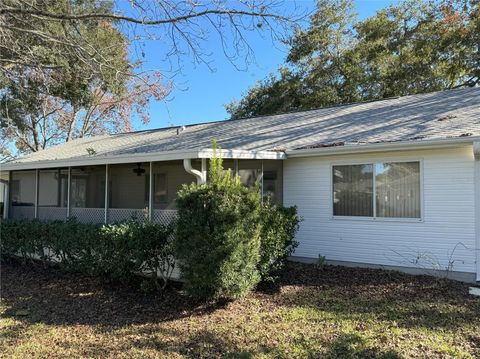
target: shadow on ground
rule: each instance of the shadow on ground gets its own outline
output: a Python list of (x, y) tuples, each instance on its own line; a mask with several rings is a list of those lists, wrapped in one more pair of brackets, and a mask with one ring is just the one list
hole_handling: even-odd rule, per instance
[[(322, 270), (313, 265), (290, 264), (280, 281), (275, 285), (264, 284), (243, 301), (232, 303), (224, 301), (204, 304), (194, 302), (183, 294), (179, 286), (171, 286), (161, 293), (146, 294), (133, 286), (120, 285), (36, 265), (22, 266), (16, 263), (2, 263), (1, 273), (2, 317), (14, 319), (16, 324), (1, 331), (0, 336), (12, 341), (22, 340), (22, 331), (27, 326), (39, 323), (44, 325), (61, 327), (82, 325), (94, 327), (97, 333), (107, 333), (125, 337), (115, 350), (126, 351), (132, 348), (147, 352), (160, 350), (192, 357), (220, 357), (249, 358), (260, 353), (276, 357), (285, 357), (285, 351), (279, 349), (281, 342), (259, 340), (251, 352), (248, 341), (258, 337), (238, 336), (234, 339), (224, 334), (230, 331), (250, 329), (252, 316), (265, 316), (278, 310), (288, 313), (300, 308), (328, 314), (337, 320), (359, 321), (358, 333), (335, 332), (320, 345), (316, 339), (299, 337), (299, 348), (312, 357), (340, 357), (397, 358), (401, 356), (393, 350), (370, 345), (361, 334), (363, 321), (388, 322), (397, 327), (446, 331), (454, 331), (466, 326), (480, 328), (480, 299), (468, 296), (468, 285), (422, 276), (412, 276), (394, 272), (328, 266)], [(88, 356), (107, 356), (109, 348), (94, 341), (82, 343), (82, 354)], [(472, 348), (480, 349), (480, 336), (473, 333), (468, 340)], [(241, 328), (228, 328), (229, 318), (244, 320)], [(324, 324), (320, 322), (315, 324), (321, 330)], [(217, 324), (227, 326), (217, 330)]]

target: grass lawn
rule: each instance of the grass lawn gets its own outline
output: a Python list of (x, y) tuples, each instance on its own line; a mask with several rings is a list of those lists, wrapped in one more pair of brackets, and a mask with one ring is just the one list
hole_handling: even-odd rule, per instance
[(244, 299), (235, 302), (204, 305), (192, 303), (175, 287), (158, 294), (145, 294), (133, 287), (102, 283), (98, 280), (60, 272), (52, 268), (44, 269), (38, 266), (21, 266), (17, 264), (1, 264), (0, 357), (26, 358), (93, 357), (109, 358), (190, 357), (262, 358), (355, 357), (382, 358), (415, 357), (480, 357), (480, 299), (468, 296), (468, 286), (459, 283), (378, 270), (327, 267), (321, 270), (312, 265), (291, 264), (278, 286), (261, 288)]

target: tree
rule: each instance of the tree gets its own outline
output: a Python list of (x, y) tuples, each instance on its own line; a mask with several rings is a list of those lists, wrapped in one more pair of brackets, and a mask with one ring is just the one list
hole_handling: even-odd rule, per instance
[[(275, 0), (245, 1), (234, 3), (223, 1), (209, 1), (202, 3), (188, 1), (136, 0), (114, 6), (113, 2), (98, 0), (5, 0), (0, 3), (0, 126), (11, 141), (1, 149), (4, 153), (37, 151), (56, 143), (94, 134), (132, 130), (131, 117), (134, 111), (145, 123), (149, 118), (145, 109), (148, 101), (164, 99), (170, 87), (162, 82), (158, 71), (140, 72), (140, 66), (144, 57), (143, 48), (146, 40), (159, 40), (169, 49), (168, 61), (190, 54), (195, 61), (209, 64), (208, 55), (203, 49), (203, 42), (216, 33), (224, 46), (225, 55), (233, 62), (243, 56), (248, 63), (253, 55), (244, 35), (245, 31), (270, 31), (275, 36), (280, 34), (281, 26), (289, 24), (288, 18), (277, 12), (278, 5)], [(234, 42), (229, 46), (226, 33)]]
[[(22, 41), (25, 36), (32, 38), (52, 49), (61, 48), (65, 55), (74, 54), (79, 61), (89, 63), (92, 68), (100, 72), (99, 65), (107, 69), (115, 67), (108, 63), (96, 46), (89, 41), (88, 30), (99, 23), (110, 24), (127, 36), (129, 41), (141, 46), (144, 40), (155, 40), (162, 41), (165, 47), (169, 50), (168, 57), (190, 53), (196, 61), (208, 63), (208, 55), (201, 45), (216, 33), (224, 47), (225, 55), (232, 61), (241, 56), (252, 59), (253, 54), (244, 34), (248, 31), (270, 31), (272, 36), (281, 36), (284, 28), (292, 26), (295, 15), (282, 13), (282, 1), (273, 0), (215, 1), (194, 2), (189, 0), (179, 1), (157, 0), (132, 0), (122, 6), (114, 7), (110, 1), (92, 0), (48, 0), (44, 1), (24, 0), (4, 0), (0, 5), (0, 37), (2, 41), (2, 55), (0, 59), (3, 68), (5, 64), (33, 67), (46, 70), (55, 69), (65, 65), (60, 59), (43, 52), (34, 52), (31, 43)], [(141, 60), (142, 51), (138, 51), (137, 60)], [(92, 56), (98, 56), (94, 61), (90, 61)]]
[[(135, 74), (135, 65), (128, 60), (128, 40), (110, 21), (48, 22), (36, 16), (25, 18), (7, 13), (0, 18), (0, 32), (2, 36), (0, 46), (1, 69), (0, 80), (2, 90), (0, 101), (1, 124), (5, 134), (14, 144), (17, 151), (21, 153), (38, 151), (59, 142), (98, 133), (124, 131), (132, 129), (129, 115), (135, 108), (140, 115), (145, 115), (143, 107), (151, 98), (162, 99), (167, 90), (158, 77), (152, 78), (152, 74)], [(108, 11), (106, 4), (99, 8), (97, 2), (88, 0), (76, 3), (64, 1), (40, 2), (36, 5), (39, 11), (62, 11), (66, 9), (96, 11)], [(12, 154), (14, 146), (10, 143), (3, 146), (5, 152)]]
[(289, 42), (290, 48), (287, 58), (287, 65), (281, 69), (279, 76), (273, 75), (252, 87), (239, 102), (233, 102), (226, 107), (232, 119), (283, 112), (293, 110), (306, 110), (319, 107), (421, 93), (465, 86), (476, 86), (480, 81), (480, 6), (477, 0), (437, 1), (406, 1), (379, 11), (373, 16), (359, 22), (353, 13), (352, 0), (319, 0), (308, 29), (297, 32)]

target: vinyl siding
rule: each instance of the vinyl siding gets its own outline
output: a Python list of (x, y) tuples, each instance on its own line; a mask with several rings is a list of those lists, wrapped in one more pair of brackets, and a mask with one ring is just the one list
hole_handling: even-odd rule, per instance
[[(453, 261), (453, 270), (463, 272), (475, 272), (474, 157), (472, 147), (462, 147), (458, 149), (413, 151), (382, 153), (328, 157), (289, 158), (284, 163), (284, 205), (298, 205), (299, 214), (304, 218), (296, 239), (301, 243), (294, 254), (300, 257), (317, 258), (319, 254), (331, 260), (398, 266), (444, 269)], [(331, 165), (342, 163), (370, 163), (378, 161), (394, 161), (396, 160), (420, 160), (423, 196), (422, 220), (337, 218), (332, 218), (332, 194)]]

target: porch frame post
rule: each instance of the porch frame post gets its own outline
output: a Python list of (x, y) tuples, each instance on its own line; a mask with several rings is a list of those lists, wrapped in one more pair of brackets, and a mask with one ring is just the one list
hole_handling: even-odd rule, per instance
[(35, 176), (35, 189), (34, 208), (34, 218), (38, 218), (39, 197), (39, 169), (36, 169)]
[(149, 221), (151, 221), (153, 217), (153, 170), (153, 162), (149, 162), (149, 202), (148, 207), (149, 205), (148, 212), (148, 217)]
[(8, 217), (6, 218), (10, 217), (11, 214), (13, 214), (13, 197), (12, 193), (13, 189), (12, 182), (13, 184), (13, 171), (10, 171), (9, 174), (9, 180), (8, 199), (8, 209), (7, 213)]
[(67, 219), (70, 217), (71, 211), (71, 205), (70, 201), (71, 191), (71, 167), (68, 167), (67, 187), (67, 206), (66, 217)]
[(9, 171), (8, 180), (7, 182), (4, 182), (4, 201), (3, 214), (3, 219), (7, 219), (9, 218), (10, 198), (10, 189), (11, 185), (12, 171)]
[(263, 204), (264, 200), (264, 161), (262, 158), (261, 163), (261, 201)]
[(238, 176), (239, 172), (239, 160), (237, 159), (232, 160), (234, 161), (234, 175), (237, 176)]
[(206, 158), (202, 158), (201, 161), (201, 169), (203, 181), (203, 183), (207, 183), (207, 169)]
[(108, 220), (108, 210), (109, 190), (109, 166), (107, 163), (105, 166), (105, 199), (104, 210), (105, 208), (104, 215), (104, 223), (107, 224)]

